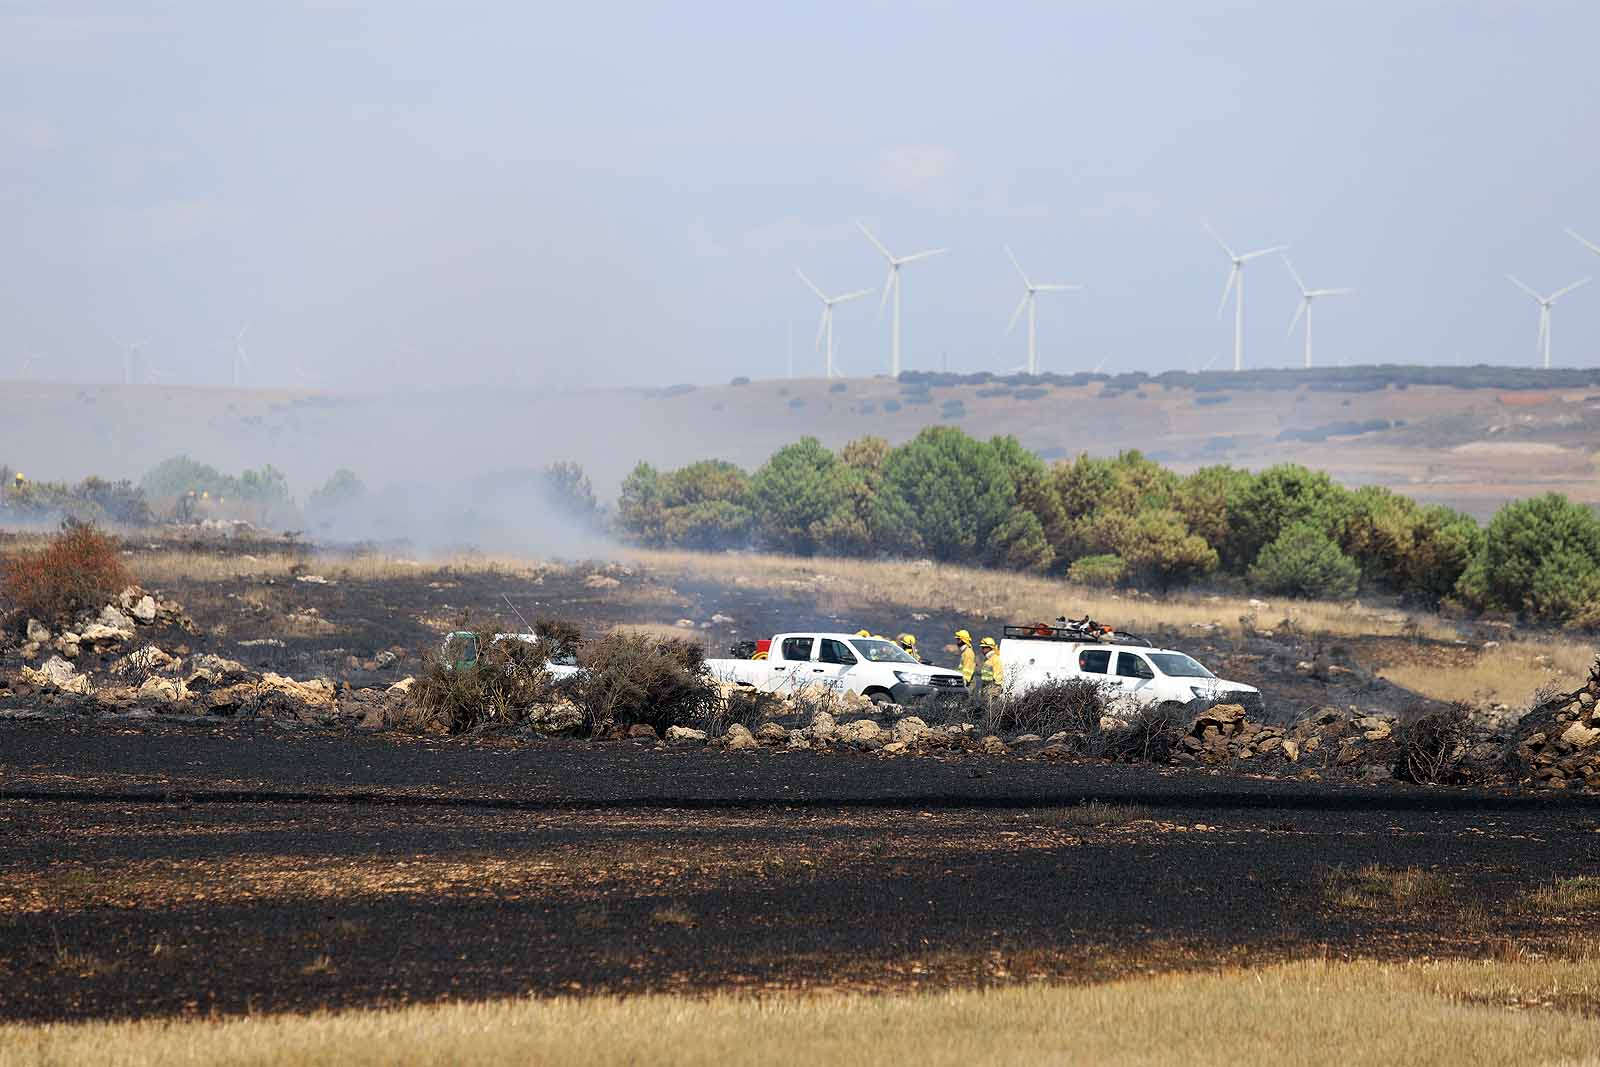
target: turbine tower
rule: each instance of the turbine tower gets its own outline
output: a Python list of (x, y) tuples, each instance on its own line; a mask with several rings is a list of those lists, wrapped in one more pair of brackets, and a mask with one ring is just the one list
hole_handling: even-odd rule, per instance
[(888, 264), (888, 273), (880, 304), (880, 315), (892, 289), (894, 302), (892, 328), (890, 372), (891, 378), (898, 378), (901, 368), (901, 306), (900, 269), (904, 264), (939, 255), (949, 251), (945, 248), (925, 251), (897, 258), (858, 220), (857, 225), (872, 244), (884, 257)]
[(1236, 372), (1242, 370), (1243, 336), (1243, 291), (1242, 270), (1245, 263), (1268, 254), (1285, 251), (1288, 246), (1275, 246), (1240, 255), (1235, 253), (1207, 223), (1205, 229), (1230, 258), (1231, 268), (1217, 312), (1219, 318), (1231, 292), (1235, 297), (1235, 327), (1233, 368)]
[(1540, 313), (1536, 351), (1542, 353), (1542, 367), (1548, 370), (1551, 366), (1551, 310), (1556, 300), (1570, 292), (1589, 283), (1590, 278), (1584, 278), (1546, 297), (1542, 296), (1515, 277), (1508, 274), (1507, 279), (1537, 301), (1540, 307)]
[(1312, 354), (1312, 304), (1315, 298), (1326, 296), (1355, 294), (1356, 290), (1348, 288), (1340, 288), (1309, 290), (1286, 255), (1282, 257), (1285, 264), (1300, 290), (1302, 301), (1291, 321), (1287, 336), (1292, 336), (1295, 328), (1303, 315), (1305, 322), (1305, 348), (1304, 367), (1309, 368), (1313, 367)]
[(870, 289), (855, 291), (831, 298), (827, 296), (802, 272), (797, 269), (796, 273), (824, 304), (814, 347), (820, 347), (826, 336), (826, 377), (831, 379), (835, 376), (833, 326), (833, 310), (835, 305), (870, 294), (874, 290)]
[(250, 364), (243, 345), (244, 338), (249, 328), (249, 324), (244, 324), (237, 333), (234, 344), (233, 375), (233, 388), (238, 389), (241, 383), (241, 366)]
[(1011, 249), (1007, 246), (1005, 250), (1013, 265), (1022, 279), (1025, 291), (1007, 327), (1007, 334), (1013, 330), (1025, 307), (1028, 315), (1028, 339), (1026, 373), (1037, 376), (1039, 369), (1036, 348), (1036, 308), (1035, 299), (1037, 292), (1080, 291), (1082, 286), (1069, 284), (1035, 284), (1030, 281)]

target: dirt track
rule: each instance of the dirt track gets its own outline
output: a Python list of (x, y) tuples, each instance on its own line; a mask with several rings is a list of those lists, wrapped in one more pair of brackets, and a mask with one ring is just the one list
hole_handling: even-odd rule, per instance
[[(516, 745), (297, 733), (276, 726), (9, 724), (0, 733), (0, 1018), (48, 1018), (274, 1010), (532, 993), (859, 985), (894, 988), (1104, 976), (1151, 967), (1184, 967), (1307, 954), (1480, 954), (1505, 948), (1558, 951), (1600, 930), (1600, 914), (1552, 914), (1527, 903), (1534, 888), (1600, 866), (1600, 798), (1361, 788), (1094, 764), (1049, 764), (986, 758), (886, 760), (866, 755), (659, 750), (632, 743)], [(1443, 900), (1353, 905), (1331, 896), (1330, 879), (1370, 864), (1435, 871), (1449, 887)], [(1083, 817), (1089, 799), (1118, 805), (1103, 817)]]

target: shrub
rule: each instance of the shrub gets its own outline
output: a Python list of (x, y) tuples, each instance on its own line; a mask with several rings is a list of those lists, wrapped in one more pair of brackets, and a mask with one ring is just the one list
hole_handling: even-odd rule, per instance
[(1107, 700), (1115, 685), (1086, 678), (1046, 681), (1018, 694), (1011, 694), (991, 703), (984, 716), (984, 728), (990, 732), (1036, 733), (1045, 738), (1062, 730), (1088, 738), (1099, 732), (1101, 716), (1105, 713)]
[(1481, 551), (1459, 579), (1458, 593), (1477, 607), (1514, 611), (1535, 619), (1564, 622), (1592, 616), (1594, 605), (1600, 602), (1600, 519), (1588, 508), (1556, 493), (1508, 504), (1496, 514), (1485, 533)]
[(1114, 586), (1123, 579), (1127, 569), (1125, 561), (1119, 556), (1112, 554), (1099, 554), (1083, 557), (1073, 562), (1068, 570), (1068, 579), (1075, 583), (1092, 586), (1107, 587)]
[(80, 612), (98, 609), (133, 582), (121, 560), (117, 542), (92, 526), (68, 523), (44, 548), (4, 560), (0, 589), (8, 601), (28, 616), (53, 624), (67, 623)]
[(1123, 762), (1143, 762), (1164, 763), (1169, 762), (1179, 746), (1185, 731), (1185, 712), (1169, 706), (1162, 706), (1142, 708), (1127, 725), (1118, 729), (1101, 732), (1092, 751), (1099, 756)]
[(745, 386), (750, 384), (750, 377), (740, 375), (733, 378), (730, 382), (730, 386)]
[(1346, 599), (1354, 595), (1359, 584), (1360, 568), (1318, 527), (1309, 523), (1300, 523), (1288, 528), (1263, 549), (1249, 572), (1250, 583), (1262, 591), (1297, 597), (1325, 599)]
[(706, 670), (702, 647), (683, 638), (659, 638), (644, 634), (614, 632), (592, 642), (579, 651), (578, 661), (584, 672), (576, 699), (593, 735), (603, 734), (614, 726), (625, 727), (638, 723), (649, 724), (660, 732), (673, 725), (689, 725), (706, 720), (720, 702), (717, 688)]
[(1393, 773), (1398, 779), (1424, 784), (1442, 784), (1454, 781), (1460, 777), (1468, 745), (1468, 711), (1461, 704), (1444, 711), (1403, 716), (1396, 733), (1397, 749)]
[(898, 412), (901, 408), (901, 403), (895, 399), (891, 398), (885, 400), (882, 405), (884, 412), (889, 413)]
[(829, 389), (830, 393), (842, 393), (847, 391), (848, 385), (843, 382), (837, 382), (830, 385)]
[(469, 667), (458, 668), (437, 652), (429, 652), (411, 696), (425, 723), (434, 723), (455, 735), (493, 724), (513, 725), (522, 722), (532, 706), (551, 703), (570, 695), (573, 684), (556, 681), (544, 667), (551, 649), (542, 641), (537, 645), (517, 640), (493, 641), (497, 628), (484, 624), (474, 628), (478, 649), (477, 661)]

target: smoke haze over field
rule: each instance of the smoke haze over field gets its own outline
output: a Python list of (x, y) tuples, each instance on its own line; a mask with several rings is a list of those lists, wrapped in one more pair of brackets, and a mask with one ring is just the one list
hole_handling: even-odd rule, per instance
[[(1508, 270), (1546, 293), (1600, 268), (1600, 261), (1561, 233), (1569, 226), (1600, 240), (1595, 4), (1576, 3), (1020, 4), (620, 5), (7, 2), (0, 16), (0, 377), (102, 382), (123, 378), (212, 385), (231, 381), (233, 336), (247, 323), (245, 384), (342, 388), (703, 383), (782, 374), (790, 325), (801, 370), (819, 367), (810, 345), (818, 306), (792, 273), (800, 266), (830, 292), (883, 284), (882, 263), (851, 223), (863, 218), (896, 253), (949, 245), (950, 255), (905, 270), (906, 366), (1004, 370), (1022, 363), (1023, 338), (1003, 331), (1019, 289), (1001, 249), (1009, 241), (1035, 278), (1088, 287), (1040, 300), (1040, 353), (1045, 370), (1179, 368), (1225, 357), (1232, 323), (1214, 315), (1227, 263), (1199, 225), (1207, 218), (1241, 249), (1287, 241), (1309, 285), (1360, 288), (1318, 314), (1318, 355), (1330, 362), (1531, 362), (1537, 308), (1502, 277)], [(1254, 365), (1293, 363), (1299, 345), (1284, 338), (1296, 293), (1279, 263), (1251, 265), (1246, 359)], [(854, 376), (887, 369), (887, 325), (866, 300), (838, 312), (839, 362)], [(1557, 363), (1600, 363), (1600, 289), (1571, 295), (1554, 315)]]

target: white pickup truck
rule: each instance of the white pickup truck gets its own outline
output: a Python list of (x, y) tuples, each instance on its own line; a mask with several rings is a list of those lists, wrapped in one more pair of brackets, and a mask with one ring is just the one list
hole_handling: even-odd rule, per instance
[(1184, 652), (1151, 646), (1148, 642), (1103, 631), (1095, 636), (1074, 628), (1038, 625), (1005, 627), (1000, 649), (1007, 691), (1020, 694), (1044, 682), (1082, 678), (1104, 684), (1110, 704), (1124, 711), (1166, 705), (1186, 706), (1193, 702), (1242, 704), (1249, 712), (1259, 713), (1264, 706), (1260, 691), (1252, 686), (1219, 678)]
[(705, 661), (711, 675), (721, 681), (769, 692), (786, 692), (817, 685), (839, 692), (856, 692), (878, 703), (911, 704), (937, 693), (960, 694), (966, 685), (959, 671), (919, 663), (892, 641), (842, 633), (796, 632), (776, 634), (771, 640), (766, 659), (714, 659)]

